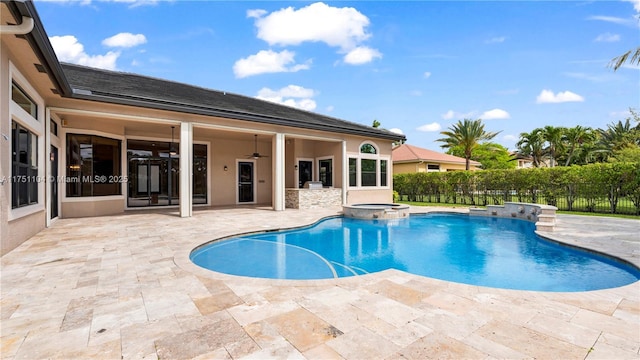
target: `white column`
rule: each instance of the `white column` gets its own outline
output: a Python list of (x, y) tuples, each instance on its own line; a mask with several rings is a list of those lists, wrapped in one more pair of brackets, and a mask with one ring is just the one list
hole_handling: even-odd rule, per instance
[(347, 191), (349, 184), (349, 166), (347, 152), (347, 144), (346, 140), (343, 140), (342, 143), (342, 182), (342, 205), (347, 205)]
[(180, 187), (179, 191), (180, 203), (180, 217), (192, 217), (192, 181), (193, 147), (193, 128), (192, 123), (186, 122), (182, 122), (180, 126), (180, 137), (179, 150), (180, 158), (179, 162), (180, 170)]
[(272, 200), (274, 211), (281, 211), (285, 210), (285, 179), (284, 181), (285, 173), (285, 135), (281, 133), (276, 133), (273, 142), (274, 169), (273, 178), (273, 196)]

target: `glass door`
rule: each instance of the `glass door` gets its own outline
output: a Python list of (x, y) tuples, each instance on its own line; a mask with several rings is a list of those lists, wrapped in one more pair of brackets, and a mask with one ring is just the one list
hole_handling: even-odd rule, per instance
[(299, 188), (303, 188), (305, 183), (313, 180), (313, 161), (299, 160), (298, 163), (298, 176)]
[(239, 161), (238, 164), (238, 203), (255, 203), (254, 194), (254, 162), (250, 161)]

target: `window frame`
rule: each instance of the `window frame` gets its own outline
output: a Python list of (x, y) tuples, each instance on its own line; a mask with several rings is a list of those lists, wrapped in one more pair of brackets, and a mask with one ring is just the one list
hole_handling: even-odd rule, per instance
[[(367, 140), (358, 145), (358, 153), (349, 153), (347, 156), (347, 164), (346, 168), (347, 174), (348, 188), (355, 189), (389, 189), (390, 185), (391, 155), (380, 155), (380, 148), (375, 142)], [(371, 160), (375, 161), (375, 185), (363, 185), (363, 160)], [(355, 159), (356, 171), (356, 185), (352, 184), (351, 177), (353, 174), (351, 171), (351, 161)], [(364, 146), (367, 145), (374, 149), (375, 153), (362, 152)], [(382, 173), (381, 164), (386, 161), (386, 173)]]
[[(45, 144), (45, 127), (43, 119), (45, 118), (45, 111), (44, 100), (35, 89), (19, 71), (11, 61), (9, 63), (9, 80), (6, 85), (7, 94), (12, 94), (14, 84), (17, 87), (34, 103), (36, 110), (36, 118), (26, 111), (9, 95), (8, 103), (9, 107), (9, 120), (11, 125), (14, 122), (18, 125), (31, 133), (35, 136), (35, 149), (31, 148), (36, 152), (35, 178), (36, 182), (34, 190), (36, 193), (37, 201), (23, 206), (13, 208), (13, 199), (14, 185), (12, 181), (8, 181), (9, 189), (11, 196), (11, 201), (6, 201), (6, 206), (9, 221), (27, 216), (38, 212), (45, 211), (45, 203), (46, 197), (45, 186), (47, 183), (45, 175), (45, 158), (44, 154)], [(13, 129), (10, 133), (10, 137), (12, 156), (11, 164), (9, 172), (9, 180), (15, 175), (20, 175), (14, 173), (13, 140)]]
[[(69, 199), (84, 198), (103, 198), (123, 195), (122, 183), (125, 183), (126, 175), (123, 175), (122, 152), (123, 144), (123, 140), (113, 137), (99, 135), (69, 132), (65, 134), (64, 142), (65, 144), (65, 179), (67, 179), (65, 186), (65, 198)], [(118, 146), (111, 146), (117, 149), (118, 153), (113, 160), (118, 162), (118, 174), (111, 174), (104, 176), (109, 182), (115, 182), (114, 188), (118, 189), (118, 194), (111, 193), (102, 195), (96, 195), (96, 191), (95, 186), (101, 184), (92, 179), (97, 179), (95, 167), (96, 159), (93, 155), (91, 159), (91, 175), (84, 175), (82, 165), (83, 160), (81, 157), (80, 173), (78, 176), (72, 175), (70, 168), (69, 159), (71, 155), (69, 145), (72, 136), (83, 137), (90, 137), (92, 152), (93, 154), (95, 145), (94, 138), (116, 141)], [(69, 191), (70, 187), (77, 183), (81, 184), (79, 195), (69, 195)], [(84, 177), (89, 177), (90, 194), (84, 195)], [(71, 180), (78, 178), (79, 182), (71, 181)], [(116, 186), (119, 182), (120, 186)]]

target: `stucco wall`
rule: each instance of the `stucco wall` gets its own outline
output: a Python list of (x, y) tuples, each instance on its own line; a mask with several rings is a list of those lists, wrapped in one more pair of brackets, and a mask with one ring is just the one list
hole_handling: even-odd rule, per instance
[(61, 208), (61, 213), (64, 214), (64, 218), (71, 218), (88, 217), (110, 215), (123, 213), (125, 206), (125, 199), (117, 199), (115, 200), (80, 201), (72, 202), (63, 202)]
[(388, 189), (362, 190), (347, 190), (347, 204), (370, 203), (393, 203), (393, 195), (392, 190)]

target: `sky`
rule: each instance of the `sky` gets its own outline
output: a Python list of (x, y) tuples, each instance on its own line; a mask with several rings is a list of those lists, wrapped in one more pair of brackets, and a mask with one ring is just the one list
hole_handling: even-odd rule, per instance
[(604, 1), (346, 1), (330, 2), (282, 1), (36, 0), (36, 8), (60, 61), (160, 78), (267, 100), (366, 125), (378, 120), (383, 128), (404, 133), (409, 144), (442, 152), (438, 138), (460, 119), (482, 119), (487, 131), (500, 132), (493, 141), (514, 150), (520, 134), (546, 125), (572, 127), (577, 125), (601, 128), (630, 116), (628, 108), (640, 109), (640, 66), (627, 65), (614, 72), (608, 65), (613, 58), (640, 46), (640, 0)]

